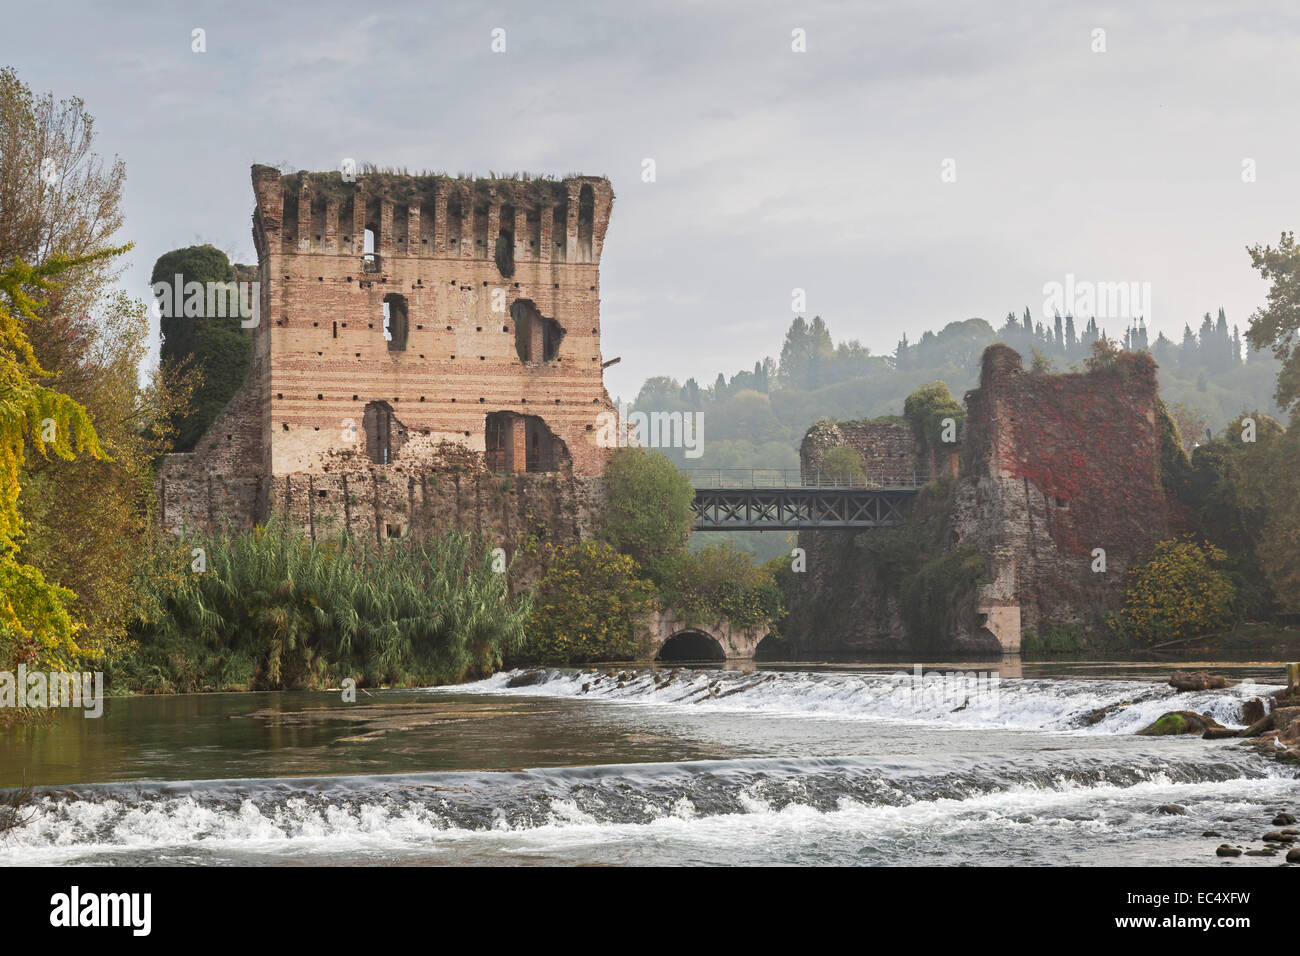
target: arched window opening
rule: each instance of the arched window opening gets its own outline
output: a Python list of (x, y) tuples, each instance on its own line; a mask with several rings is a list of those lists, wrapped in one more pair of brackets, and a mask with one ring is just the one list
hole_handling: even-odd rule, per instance
[(365, 230), (363, 244), (363, 270), (368, 273), (379, 272), (379, 258), (376, 252), (375, 242), (376, 232), (374, 227), (368, 225)]
[(383, 332), (388, 344), (388, 351), (406, 351), (409, 332), (409, 311), (406, 297), (398, 294), (387, 294), (383, 301)]
[(395, 416), (392, 407), (385, 401), (371, 401), (365, 407), (363, 417), (363, 431), (365, 438), (365, 454), (376, 464), (386, 465), (393, 462), (407, 437), (406, 429)]
[(583, 185), (579, 195), (577, 247), (578, 253), (578, 262), (591, 262), (593, 258), (594, 212), (594, 192), (590, 185)]
[(509, 278), (513, 276), (515, 271), (514, 254), (514, 227), (515, 215), (514, 206), (506, 205), (500, 209), (499, 230), (495, 246), (495, 259), (500, 275), (504, 278)]
[(558, 204), (553, 208), (552, 247), (552, 260), (562, 262), (566, 260), (567, 254), (567, 202)]

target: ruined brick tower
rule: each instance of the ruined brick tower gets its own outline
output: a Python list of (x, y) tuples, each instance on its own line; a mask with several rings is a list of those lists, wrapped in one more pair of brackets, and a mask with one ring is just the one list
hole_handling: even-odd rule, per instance
[[(433, 525), (453, 512), (463, 525), (462, 481), (474, 483), (476, 525), (484, 525), (482, 481), (488, 476), (515, 475), (501, 486), (518, 498), (529, 486), (526, 476), (549, 476), (548, 488), (561, 488), (571, 514), (584, 484), (602, 475), (608, 451), (598, 446), (599, 413), (615, 411), (603, 386), (599, 315), (599, 262), (614, 197), (607, 179), (577, 176), (560, 180), (467, 179), (371, 173), (346, 183), (338, 173), (281, 173), (272, 167), (253, 166), (253, 232), (259, 259), (260, 314), (253, 330), (253, 362), (247, 380), (192, 453), (169, 456), (159, 474), (164, 521), (166, 526), (246, 525), (280, 510), (312, 529), (323, 518), (336, 518), (355, 531), (358, 521), (381, 537), (403, 533), (423, 516)], [(489, 502), (487, 521), (499, 523), (496, 507), (538, 510), (521, 501)], [(455, 507), (446, 499), (450, 483), (457, 487)], [(456, 475), (438, 490), (438, 473)]]

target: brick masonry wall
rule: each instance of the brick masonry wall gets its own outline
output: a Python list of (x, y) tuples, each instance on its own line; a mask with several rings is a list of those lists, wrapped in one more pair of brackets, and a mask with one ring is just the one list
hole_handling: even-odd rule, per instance
[[(473, 525), (494, 533), (520, 530), (511, 513), (550, 512), (564, 534), (589, 534), (597, 494), (590, 480), (601, 476), (610, 451), (596, 445), (601, 413), (615, 412), (603, 385), (599, 314), (599, 261), (614, 199), (608, 181), (591, 177), (529, 182), (373, 175), (345, 185), (336, 174), (282, 174), (268, 167), (253, 167), (261, 308), (249, 378), (191, 454), (166, 456), (157, 482), (165, 527), (247, 525), (277, 512), (288, 514), (309, 532), (318, 519), (340, 517), (356, 531), (384, 533), (385, 527), (430, 528), (444, 521), (465, 528), (464, 486), (476, 488)], [(562, 447), (558, 472), (519, 475), (502, 501), (483, 505), (488, 416), (495, 411), (539, 418)], [(372, 462), (364, 425), (367, 403), (387, 403), (395, 431), (389, 463)], [(526, 362), (516, 350), (516, 319), (535, 312), (562, 330), (558, 353), (547, 361), (537, 319), (520, 332), (533, 346)], [(384, 303), (394, 295), (405, 300), (408, 333), (405, 350), (392, 350), (384, 334)], [(514, 260), (503, 269), (496, 257), (499, 235)], [(373, 232), (375, 259), (365, 257), (365, 231)]]

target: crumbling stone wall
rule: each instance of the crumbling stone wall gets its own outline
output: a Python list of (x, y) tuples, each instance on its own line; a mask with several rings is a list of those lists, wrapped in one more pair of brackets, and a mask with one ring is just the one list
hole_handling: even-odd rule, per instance
[[(1034, 375), (1025, 373), (1018, 352), (998, 343), (984, 352), (979, 387), (967, 395), (968, 417), (964, 459), (952, 515), (954, 542), (964, 542), (987, 556), (991, 581), (982, 597), (981, 610), (1006, 646), (1019, 646), (1020, 631), (1042, 632), (1050, 624), (1071, 624), (1088, 629), (1101, 627), (1104, 614), (1120, 605), (1124, 572), (1173, 529), (1173, 508), (1160, 479), (1159, 397), (1155, 362), (1145, 353), (1121, 353), (1113, 368), (1084, 374)], [(1106, 572), (1093, 571), (1095, 548), (1104, 551)]]
[(909, 423), (902, 419), (837, 422), (826, 420), (817, 423), (808, 430), (800, 446), (801, 473), (805, 481), (817, 481), (822, 475), (822, 462), (827, 452), (836, 447), (851, 447), (861, 455), (868, 481), (886, 485), (911, 486), (928, 478), (929, 464)]
[[(614, 198), (608, 180), (592, 177), (532, 181), (367, 174), (348, 184), (336, 173), (283, 174), (268, 166), (253, 166), (253, 236), (257, 247), (260, 315), (253, 329), (253, 361), (247, 380), (192, 453), (167, 456), (158, 473), (164, 527), (240, 527), (284, 513), (310, 533), (319, 524), (337, 521), (360, 533), (383, 535), (445, 526), (474, 527), (521, 544), (530, 513), (555, 522), (557, 537), (589, 535), (608, 454), (597, 442), (601, 413), (615, 413), (603, 384), (599, 315), (599, 263)], [(512, 473), (504, 485), (492, 471)]]
[[(984, 352), (979, 387), (966, 395), (967, 416), (960, 435), (960, 462), (942, 453), (935, 474), (958, 476), (951, 490), (941, 536), (946, 551), (970, 550), (985, 558), (988, 582), (979, 589), (973, 616), (956, 613), (947, 648), (956, 653), (1019, 652), (1023, 632), (1041, 633), (1051, 625), (1073, 625), (1090, 632), (1104, 627), (1104, 616), (1120, 604), (1124, 572), (1172, 531), (1173, 509), (1160, 478), (1161, 443), (1155, 363), (1145, 353), (1121, 354), (1111, 368), (1083, 374), (1039, 375), (1025, 373), (1019, 354), (999, 343)], [(884, 585), (890, 569), (871, 566), (857, 534), (802, 531), (798, 543), (806, 549), (808, 568), (797, 599), (809, 621), (792, 625), (803, 651), (905, 653), (918, 650), (900, 615), (896, 590)], [(802, 454), (806, 474), (834, 444), (850, 444), (869, 455), (872, 440), (885, 450), (876, 457), (877, 468), (890, 461), (890, 451), (905, 448), (903, 426), (878, 423), (819, 423), (805, 437)], [(1105, 573), (1094, 572), (1095, 549), (1105, 550)], [(922, 461), (929, 453), (918, 447), (915, 455)]]

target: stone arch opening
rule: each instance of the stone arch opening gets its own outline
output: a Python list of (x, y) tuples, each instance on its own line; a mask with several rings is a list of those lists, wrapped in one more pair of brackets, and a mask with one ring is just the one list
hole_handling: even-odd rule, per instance
[(783, 640), (769, 632), (759, 639), (754, 650), (753, 659), (757, 661), (783, 661), (794, 659), (788, 641)]
[(366, 404), (363, 415), (363, 431), (365, 438), (365, 452), (372, 462), (386, 465), (395, 460), (400, 449), (407, 439), (407, 430), (396, 417), (391, 406), (385, 401), (373, 401)]
[(510, 313), (514, 322), (516, 351), (521, 361), (528, 363), (543, 363), (556, 361), (566, 331), (555, 319), (543, 316), (531, 300), (520, 299), (511, 306)]
[(501, 411), (487, 414), (485, 425), (485, 458), (490, 471), (501, 474), (514, 474), (558, 471), (571, 460), (566, 444), (554, 434), (544, 420), (537, 416)]
[(578, 258), (579, 262), (591, 262), (593, 258), (594, 210), (594, 192), (591, 186), (588, 184), (583, 186), (579, 193), (577, 242)]
[(695, 630), (684, 630), (673, 635), (664, 642), (656, 656), (656, 660), (683, 662), (719, 662), (725, 660), (725, 652), (717, 640), (701, 631)]

